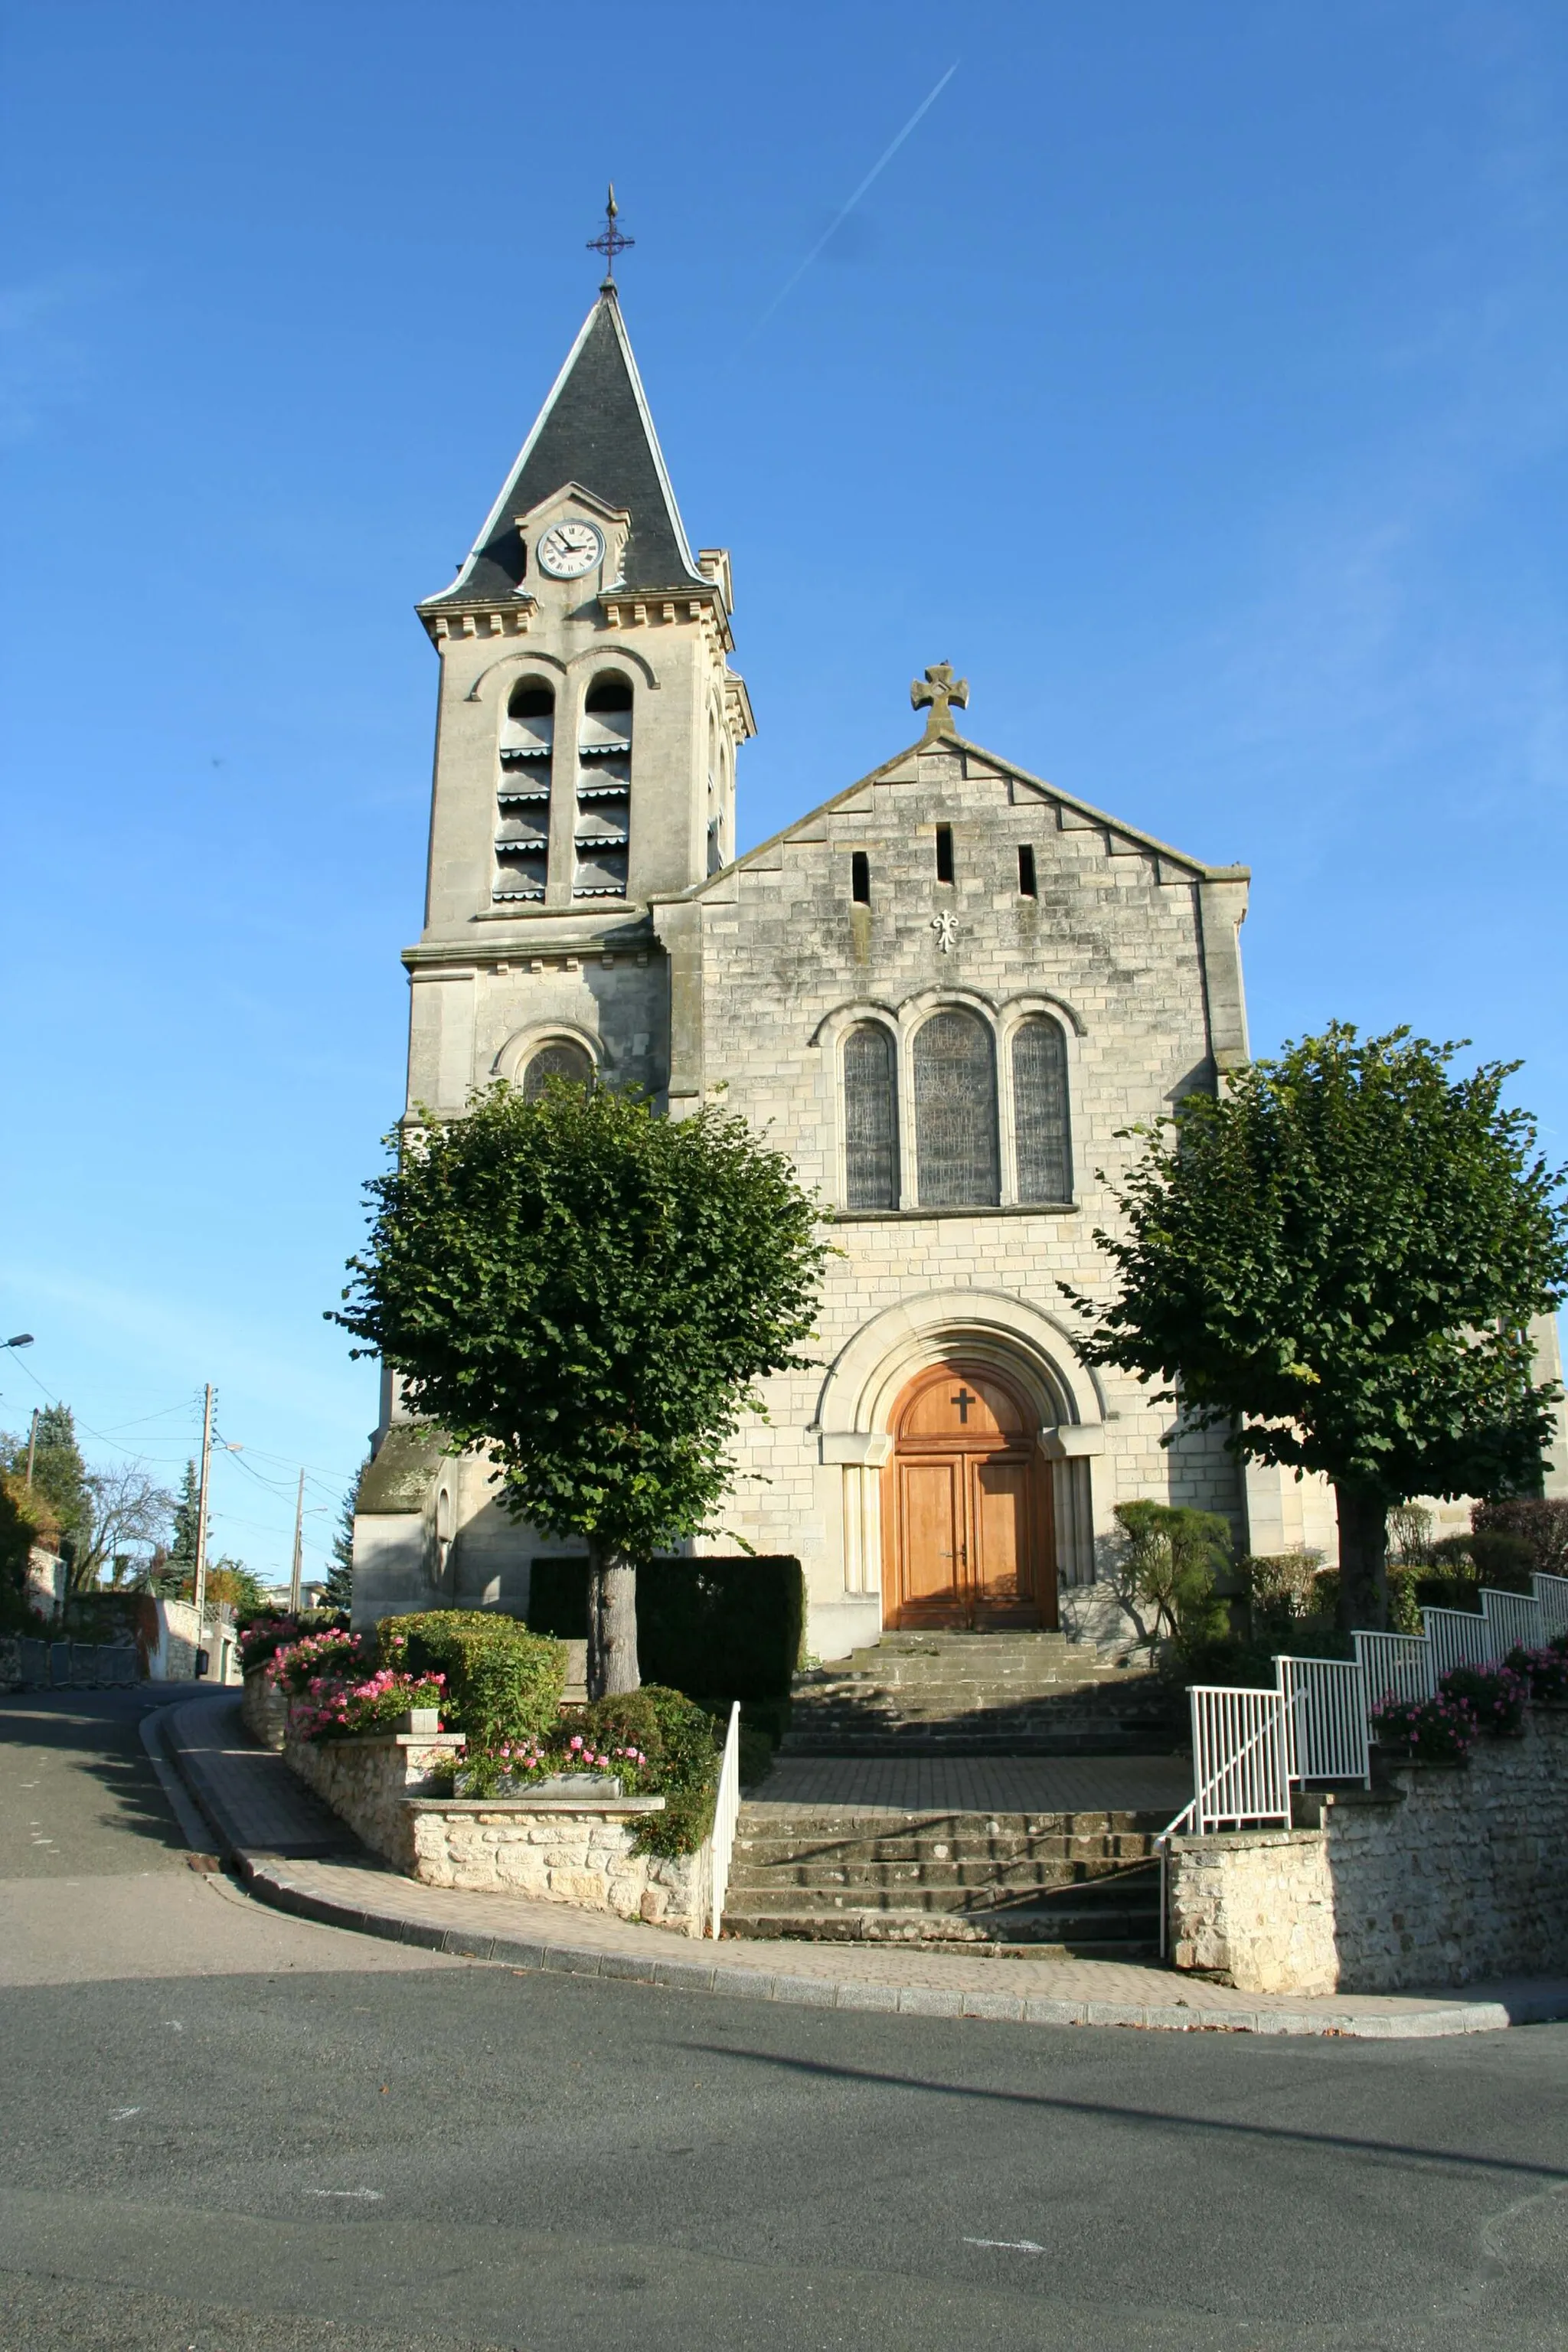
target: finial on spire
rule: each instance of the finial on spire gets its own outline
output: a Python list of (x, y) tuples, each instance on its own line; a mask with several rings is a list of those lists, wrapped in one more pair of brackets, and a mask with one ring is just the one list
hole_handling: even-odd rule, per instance
[(952, 714), (952, 705), (966, 709), (969, 690), (967, 679), (955, 679), (951, 664), (944, 662), (925, 668), (923, 679), (913, 682), (910, 688), (911, 706), (917, 710), (930, 705), (926, 731), (928, 735), (955, 732)]
[(596, 238), (587, 241), (587, 248), (602, 253), (605, 257), (606, 274), (599, 288), (602, 293), (615, 294), (614, 266), (616, 255), (635, 245), (636, 240), (621, 233), (616, 226), (618, 210), (613, 181), (608, 186), (605, 212), (605, 228)]

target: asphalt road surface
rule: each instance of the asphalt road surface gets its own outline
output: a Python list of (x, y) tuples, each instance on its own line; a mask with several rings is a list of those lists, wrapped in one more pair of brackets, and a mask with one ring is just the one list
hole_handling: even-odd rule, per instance
[(0, 1702), (0, 2340), (6, 2352), (817, 2352), (817, 2347), (981, 2352), (1568, 2352), (1568, 2026), (1402, 2045), (1046, 2028), (816, 2012), (443, 1960), (268, 1914), (223, 1880), (198, 1875), (135, 1735), (142, 1694), (61, 1695)]

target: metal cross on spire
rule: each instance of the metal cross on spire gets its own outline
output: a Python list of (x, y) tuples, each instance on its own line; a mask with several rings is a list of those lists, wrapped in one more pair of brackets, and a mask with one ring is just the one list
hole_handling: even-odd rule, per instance
[(914, 681), (910, 688), (911, 706), (917, 709), (928, 705), (927, 735), (955, 731), (952, 717), (952, 705), (966, 708), (968, 699), (968, 681), (955, 678), (952, 666), (943, 662), (926, 667), (922, 680)]
[(636, 240), (621, 233), (617, 228), (618, 208), (612, 181), (608, 186), (605, 212), (605, 228), (596, 238), (587, 241), (587, 248), (602, 253), (605, 257), (606, 273), (600, 289), (601, 292), (615, 292), (614, 268), (616, 256), (635, 245)]

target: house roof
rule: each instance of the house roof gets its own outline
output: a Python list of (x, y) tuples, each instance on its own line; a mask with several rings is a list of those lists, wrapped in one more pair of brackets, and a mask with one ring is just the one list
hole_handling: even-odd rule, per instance
[(670, 588), (703, 579), (692, 558), (615, 291), (606, 284), (589, 314), (481, 530), (452, 584), (421, 604), (420, 611), (516, 594), (523, 579), (523, 551), (512, 518), (530, 511), (567, 485), (580, 485), (610, 508), (629, 511), (632, 525), (620, 583), (626, 587)]

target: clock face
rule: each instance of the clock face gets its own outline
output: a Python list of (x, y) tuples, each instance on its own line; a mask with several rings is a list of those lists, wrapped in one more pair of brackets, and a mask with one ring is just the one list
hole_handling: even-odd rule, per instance
[(605, 543), (600, 531), (591, 523), (568, 519), (551, 527), (537, 541), (536, 556), (540, 568), (551, 577), (564, 580), (580, 578), (593, 569), (603, 558)]

